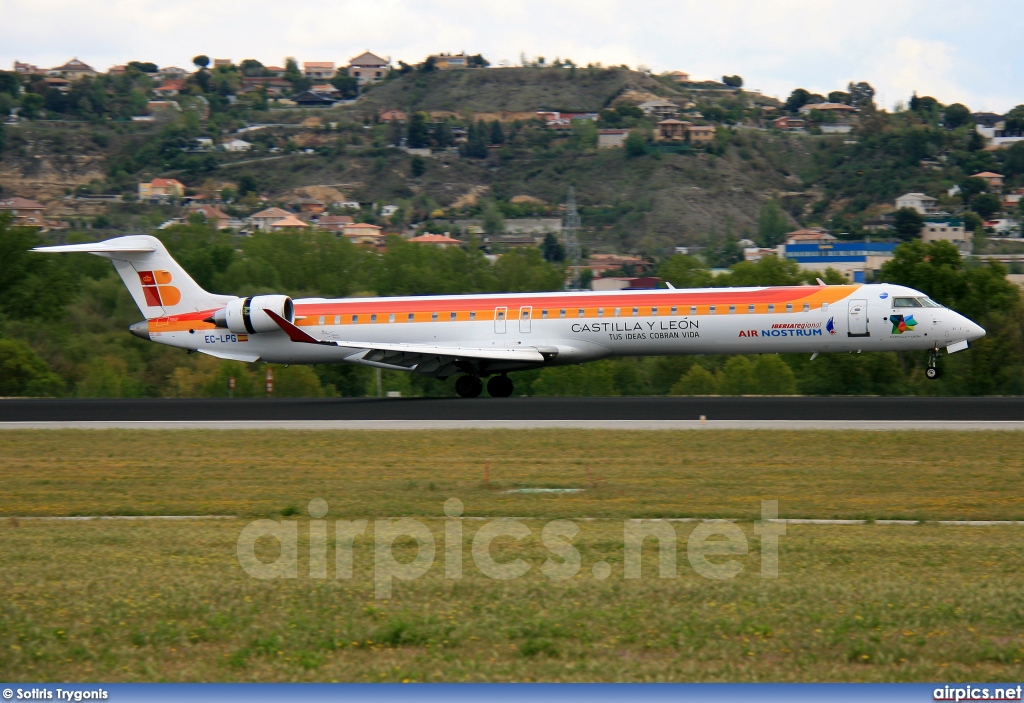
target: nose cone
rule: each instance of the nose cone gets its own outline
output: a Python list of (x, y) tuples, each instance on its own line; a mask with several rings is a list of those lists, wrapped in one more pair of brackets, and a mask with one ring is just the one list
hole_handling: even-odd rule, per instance
[(149, 333), (149, 324), (147, 320), (130, 325), (129, 330), (133, 335), (148, 341), (151, 339)]
[(976, 323), (965, 318), (968, 334), (967, 341), (974, 341), (983, 337), (986, 335), (986, 330)]

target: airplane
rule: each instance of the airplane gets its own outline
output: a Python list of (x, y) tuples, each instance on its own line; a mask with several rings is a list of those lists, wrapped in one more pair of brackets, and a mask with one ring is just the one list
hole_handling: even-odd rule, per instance
[(447, 379), (458, 374), (454, 387), (459, 397), (479, 397), (486, 377), (489, 395), (508, 398), (514, 391), (508, 372), (588, 362), (618, 356), (794, 353), (856, 352), (921, 350), (929, 352), (926, 377), (938, 379), (940, 350), (957, 353), (985, 335), (982, 327), (917, 290), (888, 283), (808, 286), (563, 292), (326, 299), (274, 295), (236, 296), (211, 294), (201, 288), (169, 254), (160, 239), (148, 235), (130, 235), (95, 243), (40, 247), (32, 251), (60, 253), (84, 252), (110, 259), (146, 319), (130, 326), (131, 333), (144, 339), (224, 359), (285, 364), (350, 363)]

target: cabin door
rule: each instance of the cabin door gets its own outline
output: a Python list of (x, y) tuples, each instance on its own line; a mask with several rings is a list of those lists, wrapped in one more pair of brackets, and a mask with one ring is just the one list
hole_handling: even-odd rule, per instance
[(507, 307), (496, 307), (494, 315), (494, 330), (496, 334), (506, 334), (506, 329)]
[(867, 311), (867, 300), (850, 300), (848, 314), (848, 337), (869, 337)]
[(532, 306), (524, 306), (520, 308), (519, 325), (520, 333), (531, 333), (532, 317)]

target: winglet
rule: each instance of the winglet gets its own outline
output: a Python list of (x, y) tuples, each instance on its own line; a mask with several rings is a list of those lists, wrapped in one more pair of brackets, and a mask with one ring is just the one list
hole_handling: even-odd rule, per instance
[(667, 281), (665, 281), (665, 283), (668, 289), (670, 289), (675, 290), (676, 288), (671, 282)]
[(818, 285), (823, 286), (827, 286), (828, 284), (823, 281), (819, 276), (818, 278), (816, 278)]
[(318, 344), (331, 344), (328, 342), (323, 342), (313, 337), (271, 310), (265, 308), (264, 311), (281, 329), (287, 333), (292, 342), (296, 342)]

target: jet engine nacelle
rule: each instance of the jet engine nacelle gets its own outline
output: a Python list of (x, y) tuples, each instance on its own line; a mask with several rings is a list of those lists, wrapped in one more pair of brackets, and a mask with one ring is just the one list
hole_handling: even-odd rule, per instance
[(294, 303), (287, 295), (261, 295), (235, 299), (223, 309), (216, 312), (213, 318), (218, 327), (226, 327), (232, 332), (240, 334), (251, 334), (278, 331), (282, 329), (264, 312), (269, 310), (290, 322), (294, 322)]

